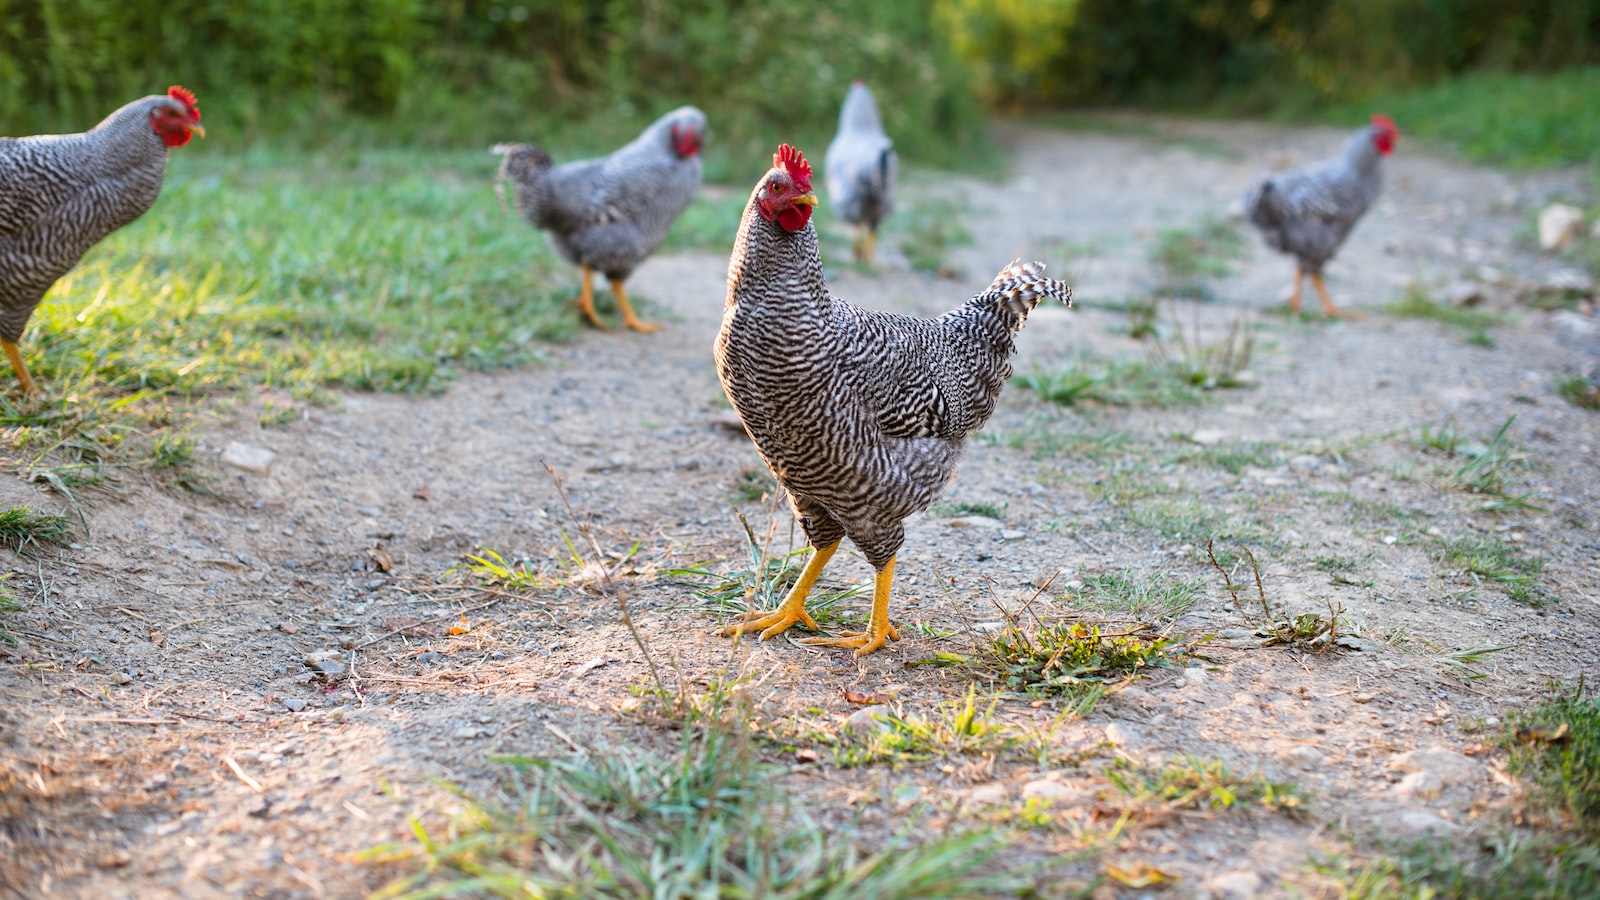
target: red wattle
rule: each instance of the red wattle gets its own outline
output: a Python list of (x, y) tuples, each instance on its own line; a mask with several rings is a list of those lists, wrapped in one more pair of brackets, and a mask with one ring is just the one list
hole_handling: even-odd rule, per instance
[(778, 215), (777, 220), (780, 226), (791, 232), (797, 232), (805, 227), (812, 213), (812, 206), (804, 204), (797, 204), (782, 210)]

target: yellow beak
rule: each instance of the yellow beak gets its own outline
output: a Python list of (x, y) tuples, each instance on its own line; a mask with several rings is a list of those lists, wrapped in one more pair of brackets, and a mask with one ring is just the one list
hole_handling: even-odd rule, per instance
[(792, 202), (796, 204), (802, 204), (814, 207), (818, 206), (819, 202), (815, 192), (808, 192), (802, 195), (795, 197)]
[(203, 139), (206, 137), (206, 132), (204, 127), (197, 123), (196, 123), (189, 126), (189, 131)]

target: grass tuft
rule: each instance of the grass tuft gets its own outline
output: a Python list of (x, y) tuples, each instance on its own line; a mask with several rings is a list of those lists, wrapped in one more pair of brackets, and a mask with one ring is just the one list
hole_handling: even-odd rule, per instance
[(1509, 718), (1507, 731), (1501, 742), (1508, 751), (1508, 771), (1532, 785), (1530, 800), (1539, 808), (1565, 820), (1565, 824), (1592, 840), (1600, 836), (1600, 701), (1582, 696), (1583, 681), (1570, 691), (1561, 691), (1529, 708), (1514, 712)]
[(1486, 310), (1456, 306), (1436, 301), (1421, 282), (1414, 281), (1409, 284), (1399, 300), (1384, 307), (1384, 311), (1396, 316), (1431, 319), (1467, 332), (1469, 342), (1480, 346), (1493, 347), (1493, 342), (1488, 333), (1489, 329), (1504, 323), (1506, 317)]
[(0, 542), (10, 545), (14, 552), (21, 553), (28, 547), (41, 547), (45, 545), (65, 545), (70, 539), (71, 533), (67, 518), (61, 514), (39, 513), (23, 505), (0, 511)]
[[(776, 608), (800, 576), (811, 549), (806, 547), (776, 555), (772, 553), (772, 534), (764, 541), (759, 540), (744, 515), (738, 516), (747, 538), (748, 567), (717, 571), (720, 567), (708, 562), (667, 570), (666, 577), (693, 587), (695, 595), (720, 614), (742, 615), (749, 611), (765, 612)], [(805, 608), (819, 624), (835, 623), (841, 620), (841, 612), (836, 608), (841, 601), (859, 596), (870, 590), (870, 582), (841, 586), (825, 578), (813, 587)]]
[(1080, 623), (1038, 624), (1030, 628), (1013, 621), (997, 635), (978, 664), (1000, 678), (1008, 690), (1039, 696), (1065, 696), (1080, 704), (1103, 695), (1108, 685), (1128, 681), (1147, 668), (1170, 666), (1182, 652), (1167, 635), (1146, 634), (1150, 627), (1141, 625), (1122, 632), (1103, 633), (1099, 626)]
[(1209, 298), (1212, 292), (1206, 281), (1225, 277), (1231, 273), (1231, 264), (1242, 257), (1245, 249), (1245, 240), (1236, 223), (1225, 218), (1213, 216), (1205, 219), (1190, 228), (1160, 230), (1149, 252), (1149, 260), (1162, 271), (1165, 294), (1172, 297)]

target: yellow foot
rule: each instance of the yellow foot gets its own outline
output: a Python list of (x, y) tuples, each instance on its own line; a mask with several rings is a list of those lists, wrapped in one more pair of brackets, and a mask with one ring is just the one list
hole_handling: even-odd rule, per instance
[(1365, 318), (1365, 312), (1343, 309), (1335, 307), (1327, 307), (1323, 310), (1327, 317), (1349, 321), (1357, 321)]
[(847, 632), (838, 637), (814, 638), (802, 639), (802, 643), (809, 645), (854, 650), (854, 656), (860, 658), (884, 647), (888, 641), (898, 641), (901, 637), (891, 623), (883, 634), (875, 634), (873, 630), (862, 632)]
[(801, 624), (812, 630), (820, 630), (810, 615), (802, 608), (791, 611), (781, 606), (775, 610), (765, 611), (750, 610), (744, 614), (743, 620), (728, 626), (718, 632), (720, 636), (731, 637), (740, 634), (759, 631), (759, 639), (765, 640), (778, 636), (795, 624)]
[(598, 316), (593, 306), (591, 301), (587, 303), (581, 298), (572, 300), (572, 305), (578, 308), (590, 325), (600, 330), (609, 330), (610, 327), (602, 320)]
[(652, 333), (659, 330), (662, 326), (657, 323), (648, 323), (633, 317), (625, 317), (623, 323), (625, 327), (641, 333)]
[(621, 281), (613, 279), (610, 283), (623, 316), (624, 324), (627, 328), (643, 333), (650, 333), (660, 329), (660, 324), (646, 323), (638, 319), (629, 301)]

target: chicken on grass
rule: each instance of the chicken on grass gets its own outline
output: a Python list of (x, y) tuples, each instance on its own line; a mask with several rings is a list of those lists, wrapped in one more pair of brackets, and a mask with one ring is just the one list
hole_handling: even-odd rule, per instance
[(706, 130), (706, 118), (699, 109), (687, 105), (666, 114), (646, 128), (634, 141), (604, 157), (556, 165), (546, 152), (534, 144), (499, 144), (491, 151), (503, 156), (495, 187), (504, 204), (508, 184), (512, 189), (516, 211), (534, 227), (544, 230), (559, 254), (582, 270), (581, 294), (576, 303), (587, 320), (598, 329), (607, 327), (593, 309), (592, 274), (598, 269), (609, 281), (627, 328), (648, 333), (660, 327), (637, 319), (622, 284), (663, 241), (676, 217), (690, 204), (701, 183), (702, 165), (699, 153)]
[(753, 612), (721, 633), (757, 632), (766, 640), (798, 623), (817, 628), (805, 607), (807, 595), (842, 539), (848, 536), (877, 572), (867, 631), (806, 641), (867, 654), (898, 638), (887, 614), (896, 556), (905, 538), (901, 520), (930, 506), (953, 475), (964, 439), (986, 423), (1011, 372), (1014, 338), (1039, 300), (1050, 296), (1070, 306), (1071, 288), (1044, 275), (1042, 263), (1010, 264), (982, 292), (955, 310), (931, 320), (863, 309), (829, 295), (811, 216), (816, 203), (809, 166), (799, 151), (785, 144), (750, 196), (730, 258), (724, 318), (713, 351), (724, 390), (765, 461), (783, 488), (814, 552), (797, 583), (774, 612)]
[(849, 91), (840, 112), (838, 130), (823, 158), (830, 204), (837, 216), (854, 226), (853, 247), (857, 261), (870, 264), (873, 258), (879, 225), (893, 209), (892, 195), (897, 163), (892, 143), (885, 133), (874, 97), (864, 82), (856, 81)]
[(1246, 194), (1244, 210), (1270, 247), (1296, 259), (1297, 264), (1290, 311), (1299, 312), (1303, 276), (1309, 275), (1327, 316), (1342, 315), (1332, 301), (1323, 282), (1322, 271), (1382, 189), (1381, 159), (1393, 150), (1399, 135), (1394, 122), (1386, 116), (1373, 116), (1370, 125), (1348, 138), (1342, 156), (1266, 178)]
[(123, 105), (86, 133), (0, 138), (0, 343), (26, 396), (39, 392), (25, 365), (18, 346), (31, 314), (47, 290), (103, 238), (147, 212), (159, 195), (166, 171), (168, 148), (186, 145), (194, 134), (205, 136), (194, 94), (175, 85), (166, 94), (149, 96)]

